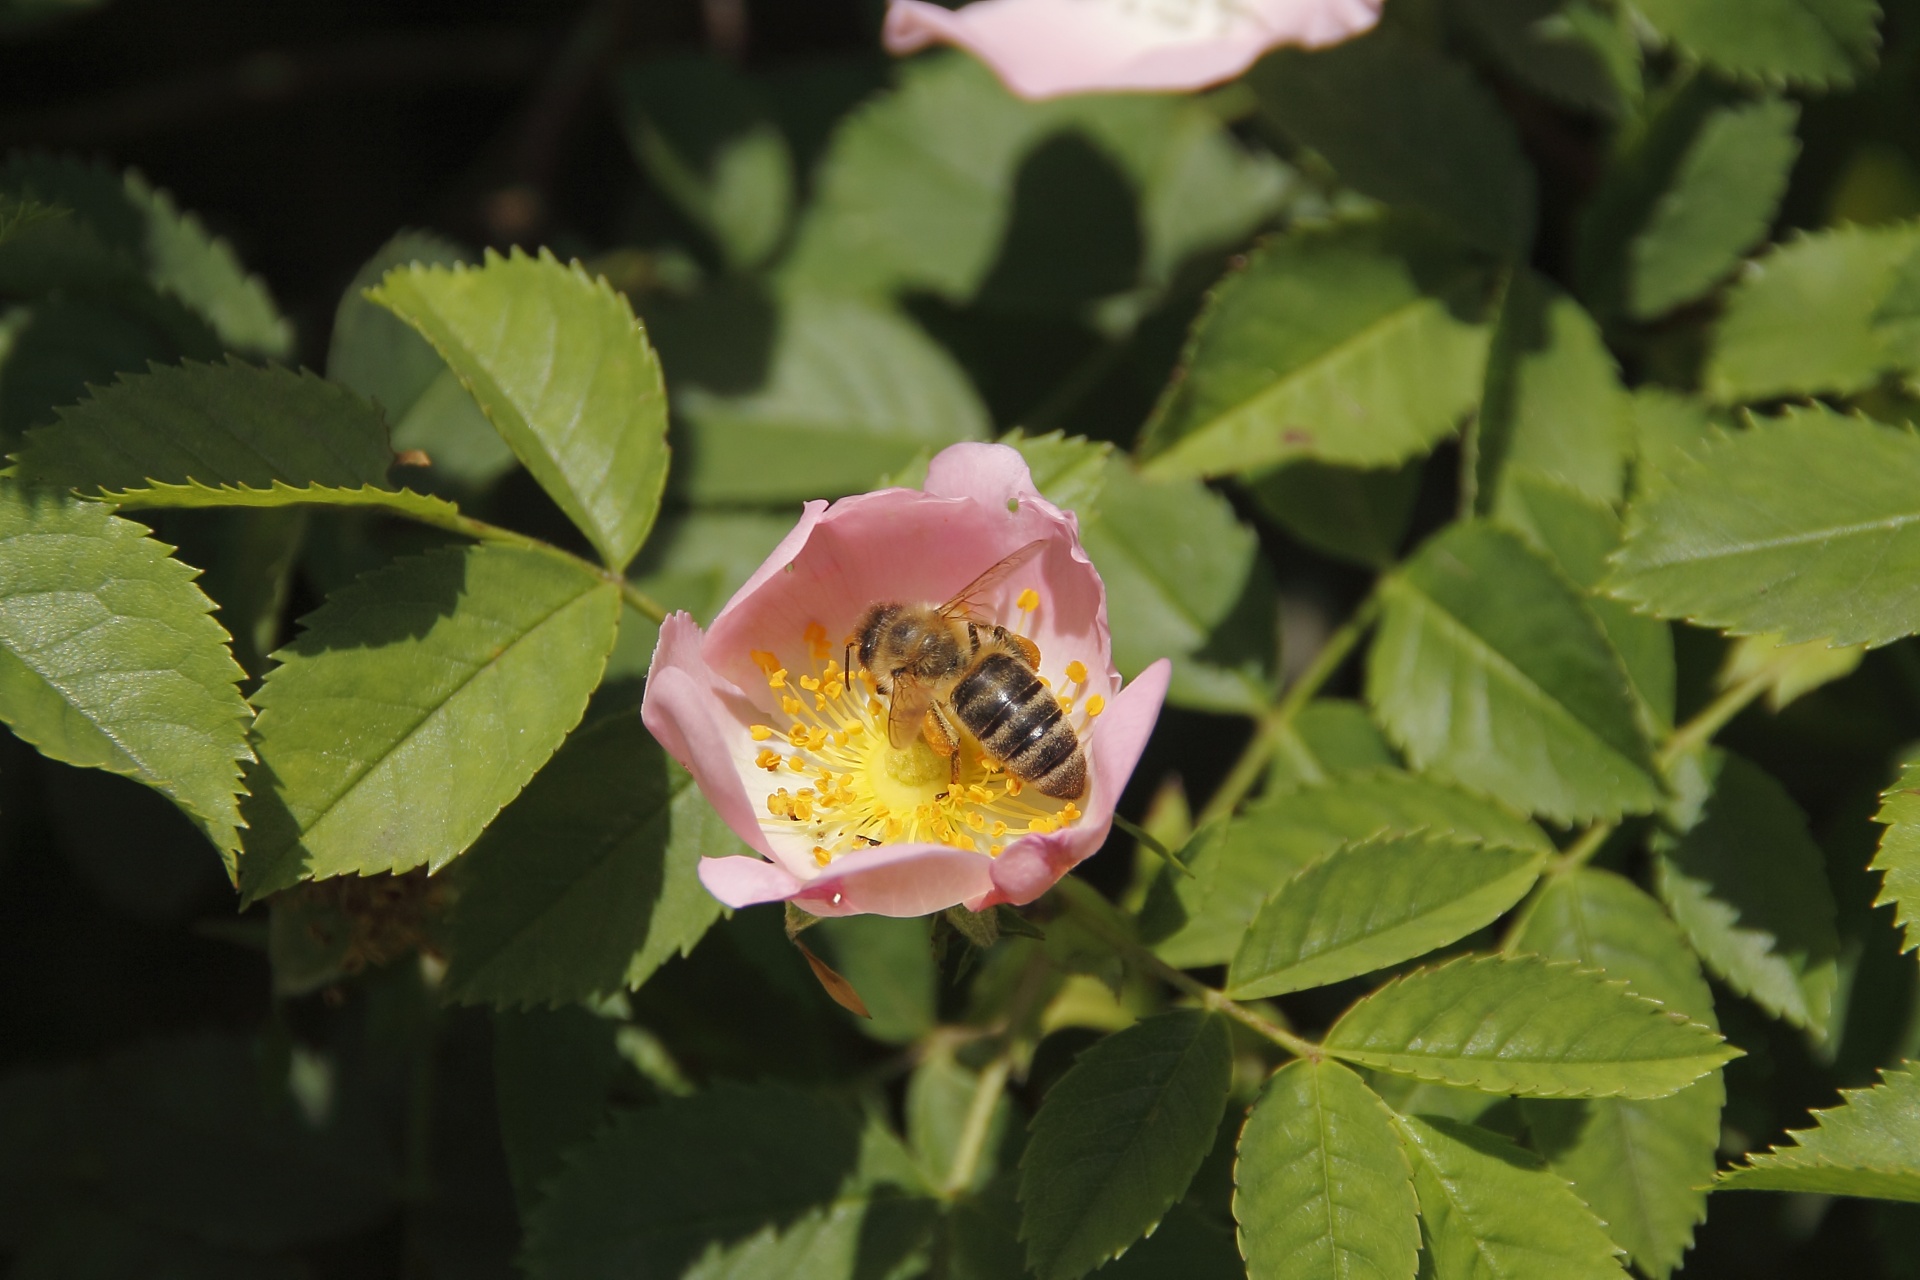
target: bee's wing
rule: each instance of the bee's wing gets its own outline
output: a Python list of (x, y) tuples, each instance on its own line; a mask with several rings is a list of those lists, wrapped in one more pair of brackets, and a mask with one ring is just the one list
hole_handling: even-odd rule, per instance
[(906, 748), (921, 731), (921, 723), (931, 702), (931, 692), (916, 680), (902, 673), (892, 677), (888, 721), (889, 744), (897, 751)]
[(941, 616), (951, 618), (972, 616), (979, 599), (1015, 571), (1031, 561), (1045, 547), (1045, 539), (1038, 539), (1022, 546), (989, 568), (943, 605), (939, 611)]

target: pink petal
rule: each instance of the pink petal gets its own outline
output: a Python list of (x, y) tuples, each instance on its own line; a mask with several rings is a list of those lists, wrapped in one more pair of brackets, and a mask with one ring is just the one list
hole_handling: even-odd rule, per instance
[(687, 769), (724, 822), (755, 850), (772, 857), (772, 851), (746, 793), (725, 735), (725, 725), (736, 720), (723, 701), (721, 689), (702, 657), (702, 635), (689, 613), (677, 612), (663, 622), (643, 694), (642, 722), (667, 753)]
[(991, 888), (990, 860), (976, 852), (941, 845), (917, 844), (880, 846), (842, 855), (792, 899), (811, 914), (826, 916), (871, 914), (917, 918), (983, 895)]
[(1369, 30), (1377, 21), (1382, 0), (1247, 0), (1211, 8), (1189, 3), (1177, 20), (1146, 5), (1104, 0), (977, 0), (955, 12), (921, 0), (890, 0), (883, 35), (888, 50), (901, 55), (940, 41), (962, 47), (988, 65), (1015, 95), (1031, 99), (1104, 91), (1179, 91), (1206, 87), (1237, 76), (1268, 49), (1281, 44), (1320, 48)]
[(701, 882), (715, 898), (731, 909), (790, 899), (805, 886), (802, 882), (774, 863), (741, 856), (702, 858), (697, 869)]
[(1113, 812), (1157, 719), (1170, 681), (1171, 663), (1162, 658), (1149, 666), (1110, 702), (1089, 742), (1093, 784), (1083, 820), (1064, 830), (1046, 835), (1024, 837), (1010, 845), (991, 865), (992, 891), (967, 904), (976, 911), (1001, 903), (1023, 905), (1038, 898), (1073, 867), (1100, 849), (1111, 829)]

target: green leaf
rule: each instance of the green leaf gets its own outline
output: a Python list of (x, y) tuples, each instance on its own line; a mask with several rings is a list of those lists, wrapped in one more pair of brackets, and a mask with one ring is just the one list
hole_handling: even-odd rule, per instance
[(1557, 1280), (1617, 1280), (1627, 1274), (1595, 1214), (1533, 1154), (1484, 1129), (1446, 1119), (1393, 1118), (1409, 1159), (1435, 1280), (1525, 1280), (1549, 1276)]
[(589, 1139), (605, 1120), (609, 1097), (623, 1069), (616, 1041), (618, 1021), (576, 1005), (549, 1011), (496, 1012), (491, 1019), (492, 1069), (501, 1144), (522, 1216), (529, 1215), (542, 1197), (545, 1184), (564, 1167), (564, 1151)]
[(1036, 488), (1053, 503), (1076, 514), (1084, 528), (1099, 514), (1101, 497), (1112, 469), (1110, 460), (1115, 448), (1111, 443), (1067, 436), (1059, 430), (1032, 437), (1016, 429), (1000, 441), (1019, 450), (1028, 466)]
[(1571, 822), (1651, 809), (1661, 798), (1650, 751), (1624, 668), (1595, 617), (1565, 579), (1516, 537), (1482, 523), (1452, 525), (1421, 548), (1400, 572), (1387, 580), (1381, 627), (1367, 658), (1367, 697), (1384, 729), (1416, 764), (1558, 821)]
[(1883, 1071), (1880, 1085), (1864, 1089), (1842, 1090), (1843, 1105), (1813, 1113), (1818, 1127), (1790, 1133), (1796, 1144), (1749, 1155), (1745, 1164), (1723, 1172), (1714, 1189), (1795, 1191), (1920, 1203), (1920, 1131), (1913, 1119), (1920, 1106), (1920, 1076), (1909, 1063), (1900, 1070)]
[(1824, 1040), (1832, 1017), (1839, 949), (1835, 904), (1826, 874), (1824, 855), (1809, 833), (1804, 815), (1778, 782), (1738, 756), (1712, 748), (1682, 778), (1678, 836), (1656, 839), (1655, 888), (1706, 965), (1736, 990), (1772, 1013)]
[(0, 246), (38, 224), (69, 215), (70, 211), (60, 206), (46, 204), (32, 199), (21, 199), (0, 195)]
[(1920, 563), (1920, 443), (1910, 434), (1818, 407), (1755, 422), (1749, 430), (1714, 440), (1696, 454), (1674, 461), (1665, 483), (1629, 508), (1626, 541), (1617, 556), (1609, 591), (1645, 611), (1742, 634), (1776, 633), (1788, 644), (1822, 639), (1835, 646), (1880, 645), (1920, 630), (1920, 601), (1910, 587)]
[(1028, 1263), (1040, 1280), (1072, 1280), (1121, 1252), (1151, 1229), (1182, 1194), (1209, 1149), (1225, 1109), (1232, 1065), (1231, 1042), (1224, 1019), (1193, 1009), (1163, 1014), (1112, 1035), (1085, 1052), (1048, 1093), (1035, 1116), (1021, 1166), (1022, 1238), (1027, 1244)]
[(57, 411), (55, 423), (29, 431), (12, 473), (23, 481), (93, 494), (138, 492), (163, 484), (267, 490), (278, 486), (343, 488), (384, 487), (393, 457), (379, 410), (347, 389), (313, 375), (276, 366), (258, 367), (231, 360), (223, 364), (189, 363), (122, 378), (73, 406)]
[(697, 868), (702, 855), (745, 851), (680, 770), (673, 769), (633, 714), (603, 719), (575, 733), (526, 789), (492, 824), (458, 865), (459, 893), (451, 915), (445, 994), (453, 1001), (501, 1006), (554, 1005), (640, 986), (665, 961), (690, 950), (719, 916), (719, 903), (698, 883)]
[(1369, 222), (1301, 230), (1270, 240), (1213, 292), (1190, 338), (1182, 376), (1172, 384), (1141, 439), (1150, 474), (1182, 476), (1255, 472), (1296, 457), (1363, 467), (1388, 466), (1423, 453), (1452, 430), (1478, 400), (1488, 332), (1477, 320), (1484, 281), (1468, 260), (1393, 223)]
[(1665, 1097), (1739, 1055), (1714, 1030), (1634, 994), (1599, 972), (1530, 957), (1468, 957), (1398, 978), (1350, 1008), (1322, 1041), (1331, 1056), (1380, 1070), (1494, 1092), (1539, 1097)]
[(1490, 924), (1520, 900), (1533, 885), (1544, 859), (1541, 852), (1487, 846), (1420, 834), (1384, 837), (1349, 845), (1302, 871), (1273, 894), (1253, 920), (1231, 963), (1227, 991), (1236, 999), (1260, 998), (1328, 985), (1424, 955)]
[(1636, 499), (1644, 499), (1667, 482), (1676, 471), (1685, 471), (1685, 462), (1718, 436), (1715, 413), (1702, 400), (1653, 385), (1638, 387), (1633, 394), (1634, 446), (1634, 487)]
[(835, 1203), (812, 1210), (782, 1230), (769, 1226), (733, 1246), (711, 1246), (697, 1263), (682, 1273), (682, 1280), (863, 1280), (871, 1276), (923, 1275), (927, 1249), (939, 1218), (939, 1204), (929, 1197), (886, 1194)]
[[(1158, 291), (1191, 256), (1237, 243), (1278, 210), (1290, 189), (1286, 170), (1270, 157), (1245, 151), (1205, 106), (1168, 95), (1087, 95), (1031, 104), (1014, 98), (984, 66), (965, 56), (918, 58), (899, 72), (899, 87), (847, 116), (814, 175), (817, 195), (803, 219), (782, 273), (788, 284), (806, 290), (882, 295), (908, 289), (929, 291), (956, 302), (1001, 296), (1003, 306), (1075, 309), (1129, 287)], [(1134, 194), (1134, 207), (1111, 196)]]
[(614, 641), (619, 588), (591, 570), (548, 553), (500, 546), (448, 548), (399, 561), (341, 591), (313, 614), (256, 695), (258, 765), (251, 775), (241, 884), (250, 900), (305, 879), (446, 864), (466, 848), (548, 759), (581, 715)]
[(1393, 770), (1370, 770), (1262, 797), (1232, 821), (1193, 856), (1190, 878), (1167, 873), (1154, 885), (1142, 918), (1161, 939), (1154, 950), (1168, 962), (1184, 968), (1228, 963), (1268, 897), (1288, 880), (1350, 842), (1401, 837), (1424, 831), (1430, 838), (1477, 841), (1538, 854), (1551, 852), (1551, 841), (1533, 824), (1495, 802), (1454, 789), (1442, 782)]
[(1518, 270), (1509, 284), (1488, 358), (1485, 389), (1475, 441), (1476, 509), (1500, 517), (1513, 505), (1515, 485), (1527, 477), (1545, 478), (1594, 501), (1610, 504), (1620, 501), (1632, 434), (1631, 403), (1598, 327), (1579, 305), (1532, 271)]
[(1239, 1137), (1234, 1208), (1250, 1280), (1338, 1280), (1360, 1276), (1412, 1280), (1421, 1240), (1410, 1168), (1396, 1136), (1392, 1112), (1350, 1071), (1336, 1062), (1296, 1060), (1284, 1066), (1269, 1079)]
[(1741, 77), (1818, 88), (1846, 86), (1875, 62), (1880, 11), (1876, 0), (1751, 0), (1737, 12), (1711, 0), (1636, 0), (1635, 8), (1659, 32), (1687, 53), (1717, 70)]
[(1362, 704), (1344, 699), (1320, 698), (1307, 704), (1278, 735), (1267, 777), (1266, 792), (1271, 795), (1304, 784), (1319, 784), (1342, 774), (1392, 768), (1397, 760)]
[(393, 449), (423, 451), (432, 459), (428, 477), (443, 478), (468, 491), (483, 488), (516, 465), (512, 451), (434, 348), (402, 319), (364, 296), (393, 268), (415, 263), (450, 267), (472, 261), (471, 253), (431, 233), (403, 231), (384, 244), (355, 274), (336, 308), (327, 362), (328, 377), (379, 403), (390, 422)]
[(794, 203), (795, 174), (790, 149), (751, 82), (722, 60), (711, 56), (668, 55), (630, 66), (618, 80), (628, 143), (655, 185), (718, 246), (730, 267), (747, 270), (764, 262), (780, 244)]
[(508, 259), (490, 253), (481, 268), (414, 265), (394, 270), (367, 296), (396, 313), (434, 345), (534, 477), (616, 571), (624, 568), (645, 540), (659, 508), (667, 471), (665, 388), (658, 360), (623, 296), (576, 264), (564, 267), (546, 251), (532, 259), (516, 250)]
[(214, 606), (193, 582), (196, 571), (178, 561), (140, 525), (115, 517), (107, 506), (26, 490), (0, 479), (0, 721), (51, 759), (131, 777), (162, 792), (199, 823), (230, 865), (237, 837), (241, 763), (252, 758), (245, 739), (249, 711), (236, 686), (244, 674), (229, 653), (226, 633), (209, 615)]
[(890, 306), (859, 299), (793, 291), (768, 299), (740, 285), (708, 291), (687, 303), (649, 302), (646, 318), (675, 374), (675, 409), (685, 430), (681, 472), (675, 480), (698, 503), (764, 503), (838, 496), (871, 488), (876, 477), (955, 441), (986, 439), (991, 420), (959, 365), (918, 326)]
[(1915, 909), (1920, 902), (1920, 763), (1906, 764), (1897, 780), (1881, 796), (1881, 806), (1874, 819), (1888, 828), (1881, 835), (1879, 849), (1869, 869), (1882, 873), (1883, 883), (1874, 906), (1893, 905), (1902, 934), (1901, 951), (1910, 951), (1920, 944), (1920, 913)]
[(1601, 314), (1647, 321), (1709, 292), (1732, 272), (1746, 253), (1766, 238), (1797, 153), (1797, 105), (1773, 96), (1754, 100), (1707, 76), (1693, 76), (1666, 93), (1649, 119), (1629, 132), (1577, 224), (1574, 271), (1582, 295)]
[(1160, 481), (1142, 477), (1128, 462), (1111, 459), (1102, 488), (1102, 515), (1080, 524), (1085, 549), (1104, 577), (1113, 627), (1114, 660), (1128, 679), (1164, 655), (1176, 657), (1172, 701), (1205, 709), (1256, 713), (1268, 700), (1261, 650), (1270, 655), (1271, 616), (1247, 628), (1251, 639), (1236, 653), (1215, 639), (1243, 614), (1246, 600), (1268, 583), (1258, 559), (1258, 540), (1224, 498), (1193, 479)]
[(1372, 197), (1426, 213), (1474, 244), (1506, 258), (1522, 258), (1533, 237), (1535, 213), (1534, 182), (1510, 120), (1465, 68), (1392, 26), (1381, 26), (1363, 37), (1317, 51), (1280, 48), (1260, 62), (1249, 78), (1267, 118), (1292, 138), (1325, 156), (1346, 183)]
[(1739, 638), (1730, 645), (1716, 682), (1723, 691), (1756, 679), (1765, 682), (1767, 707), (1776, 713), (1811, 691), (1854, 673), (1866, 654), (1862, 646), (1836, 648), (1818, 640), (1795, 645), (1782, 645), (1778, 635), (1757, 635)]
[(228, 242), (209, 234), (197, 217), (179, 210), (168, 193), (153, 187), (135, 170), (120, 174), (70, 158), (20, 154), (0, 168), (0, 191), (66, 207), (71, 216), (32, 227), (0, 250), (0, 290), (33, 293), (41, 290), (21, 285), (37, 277), (44, 284), (50, 275), (70, 285), (76, 261), (86, 264), (80, 270), (102, 283), (119, 284), (126, 278), (141, 280), (179, 301), (210, 323), (224, 346), (267, 356), (290, 357), (295, 336), (261, 281), (246, 272)]
[(1702, 377), (1707, 395), (1720, 403), (1748, 403), (1781, 397), (1854, 393), (1868, 388), (1898, 364), (1898, 358), (1874, 323), (1878, 308), (1891, 289), (1897, 268), (1920, 244), (1911, 225), (1876, 228), (1845, 227), (1801, 236), (1756, 259), (1729, 294)]
[[(935, 1185), (942, 1185), (953, 1168), (980, 1082), (980, 1074), (957, 1061), (952, 1050), (936, 1042), (929, 1047), (908, 1081), (903, 1105), (907, 1140)], [(981, 1192), (996, 1175), (996, 1154), (1001, 1150), (1012, 1124), (1014, 1107), (1004, 1088), (994, 1100), (986, 1134), (971, 1182), (957, 1191)]]
[(1636, 697), (1658, 731), (1671, 728), (1675, 711), (1677, 674), (1671, 629), (1664, 621), (1636, 613), (1619, 601), (1596, 593), (1608, 573), (1607, 558), (1620, 546), (1623, 525), (1612, 509), (1541, 476), (1516, 475), (1498, 521), (1523, 535), (1584, 592), (1584, 603), (1601, 625), (1624, 666)]
[[(1662, 1280), (1678, 1266), (1706, 1212), (1705, 1188), (1714, 1169), (1725, 1089), (1720, 1072), (1714, 1072), (1666, 1099), (1525, 1100), (1522, 1105), (1537, 1148), (1602, 1220), (1615, 1243), (1626, 1249), (1643, 1272)], [(1713, 1001), (1695, 956), (1656, 902), (1628, 881), (1609, 872), (1584, 868), (1549, 882), (1530, 909), (1511, 949), (1603, 969), (1638, 993), (1714, 1027)]]
[(1640, 94), (1640, 50), (1622, 22), (1579, 0), (1461, 0), (1456, 8), (1473, 34), (1498, 61), (1501, 69), (1534, 92), (1586, 112), (1617, 118)]
[(775, 1083), (746, 1086), (723, 1081), (699, 1095), (624, 1114), (573, 1153), (527, 1224), (524, 1258), (529, 1273), (557, 1280), (615, 1275), (678, 1276), (709, 1246), (738, 1243), (764, 1227), (785, 1228), (815, 1210), (924, 1190), (910, 1156), (894, 1138), (845, 1102)]
[(1263, 511), (1302, 542), (1331, 556), (1375, 569), (1385, 569), (1397, 559), (1411, 519), (1422, 473), (1417, 463), (1406, 463), (1394, 469), (1360, 470), (1301, 460), (1248, 479), (1248, 489)]
[(823, 920), (808, 933), (808, 944), (819, 942), (822, 956), (851, 983), (868, 1007), (870, 1018), (853, 1020), (862, 1032), (886, 1043), (912, 1043), (932, 1030), (938, 1018), (939, 975), (933, 956), (930, 919), (865, 915)]

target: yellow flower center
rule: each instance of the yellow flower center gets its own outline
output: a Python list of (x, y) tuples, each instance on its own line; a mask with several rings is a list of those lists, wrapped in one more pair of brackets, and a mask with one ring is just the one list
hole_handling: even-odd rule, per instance
[[(995, 857), (1018, 836), (1059, 830), (1084, 816), (1074, 803), (1045, 796), (1008, 773), (962, 730), (957, 781), (951, 757), (940, 755), (923, 736), (898, 749), (888, 743), (888, 708), (870, 671), (847, 672), (834, 657), (823, 627), (815, 622), (804, 632), (811, 668), (797, 677), (768, 652), (752, 653), (787, 724), (753, 724), (750, 736), (762, 745), (754, 764), (776, 777), (762, 821), (769, 829), (802, 835), (810, 843), (816, 863), (824, 867), (840, 854), (885, 843), (942, 843)], [(1075, 728), (1082, 741), (1102, 702), (1098, 697), (1087, 698)], [(1075, 661), (1066, 669), (1074, 686), (1085, 681), (1085, 667)]]

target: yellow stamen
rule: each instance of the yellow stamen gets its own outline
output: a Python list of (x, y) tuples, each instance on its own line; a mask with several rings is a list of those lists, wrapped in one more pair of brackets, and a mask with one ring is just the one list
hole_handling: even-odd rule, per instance
[(809, 624), (802, 634), (810, 656), (817, 661), (824, 661), (831, 651), (827, 641), (827, 632), (821, 624), (815, 622)]
[(1074, 699), (1070, 696), (1061, 695), (1056, 700), (1062, 712), (1070, 715), (1074, 708)]
[(764, 748), (757, 754), (755, 762), (758, 767), (771, 771), (777, 771), (782, 763), (782, 758), (778, 752), (771, 748)]
[(1083, 663), (1076, 660), (1069, 663), (1065, 669), (1065, 673), (1070, 681), (1077, 684), (1086, 682), (1087, 676), (1087, 670)]
[(1037, 592), (1030, 587), (1021, 592), (1016, 601), (1016, 607), (1022, 612), (1032, 613), (1039, 608), (1040, 598)]
[(1090, 721), (1101, 714), (1104, 709), (1105, 702), (1103, 696), (1096, 694), (1089, 697), (1085, 704), (1085, 717)]
[(774, 732), (770, 727), (762, 724), (756, 724), (750, 727), (750, 737), (757, 742), (764, 742), (771, 738)]

